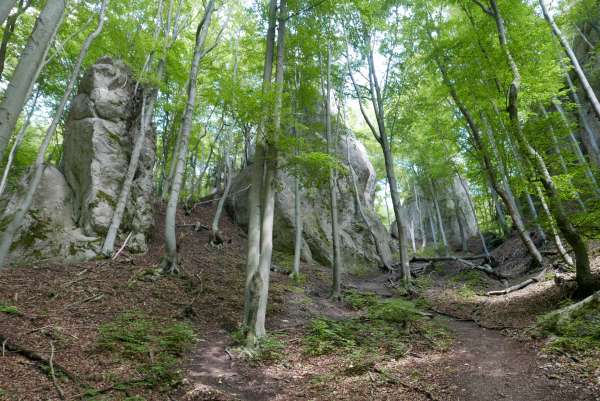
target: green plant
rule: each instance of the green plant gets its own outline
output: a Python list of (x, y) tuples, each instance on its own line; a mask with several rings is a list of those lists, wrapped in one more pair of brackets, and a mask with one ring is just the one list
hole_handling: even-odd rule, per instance
[(15, 315), (20, 315), (21, 313), (17, 307), (0, 304), (0, 313), (3, 313)]
[(397, 298), (378, 303), (379, 304), (369, 307), (369, 317), (373, 320), (383, 320), (387, 322), (399, 323), (405, 326), (410, 322), (420, 319), (422, 315), (415, 305), (415, 304), (409, 301)]
[(181, 323), (168, 324), (151, 318), (139, 312), (131, 312), (120, 315), (112, 322), (104, 324), (100, 326), (99, 346), (105, 350), (115, 353), (118, 357), (131, 362), (144, 379), (139, 384), (149, 387), (154, 387), (165, 390), (176, 385), (180, 382), (180, 373), (177, 369), (178, 359), (193, 342), (195, 338), (194, 332), (188, 325)]
[(349, 305), (352, 309), (359, 310), (371, 306), (376, 305), (378, 301), (378, 297), (372, 293), (362, 293), (358, 291), (354, 290), (344, 291), (343, 298), (344, 302)]
[(548, 351), (586, 353), (592, 351), (600, 351), (600, 304), (592, 302), (572, 312), (569, 316), (563, 317), (557, 314), (550, 313), (539, 318), (537, 325), (537, 334), (546, 337), (550, 337), (547, 347)]

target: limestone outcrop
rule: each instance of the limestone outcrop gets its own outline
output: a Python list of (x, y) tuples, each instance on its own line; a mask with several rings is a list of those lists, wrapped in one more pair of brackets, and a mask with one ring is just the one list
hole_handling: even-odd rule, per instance
[[(465, 191), (466, 182), (461, 183), (459, 177), (455, 177), (444, 185), (436, 183), (435, 189), (446, 237), (451, 247), (457, 249), (461, 246), (463, 237), (467, 239), (477, 235), (477, 223), (469, 203), (468, 195)], [(414, 242), (414, 247), (419, 249), (425, 238), (425, 244), (432, 245), (435, 238), (441, 246), (442, 240), (433, 197), (430, 191), (424, 191), (416, 186), (411, 197), (404, 202), (402, 211), (404, 216), (407, 244), (411, 248)], [(397, 227), (394, 221), (389, 230), (393, 237), (397, 238)]]
[[(109, 226), (127, 169), (135, 137), (139, 131), (140, 111), (139, 102), (136, 96), (136, 84), (129, 69), (122, 63), (104, 56), (88, 69), (79, 86), (79, 92), (72, 103), (64, 132), (63, 157), (61, 168), (46, 166), (43, 178), (25, 222), (11, 248), (9, 263), (20, 264), (40, 260), (86, 260), (96, 256)], [(152, 170), (155, 159), (155, 146), (152, 133), (148, 131), (120, 232), (134, 234), (129, 244), (129, 250), (141, 252), (146, 250), (147, 236), (153, 225), (153, 183)], [(5, 204), (2, 219), (9, 219), (19, 200), (22, 191), (18, 190), (0, 203)]]
[[(355, 198), (350, 174), (337, 180), (342, 263), (344, 268), (351, 271), (377, 266), (382, 264), (368, 226), (360, 215)], [(391, 251), (391, 238), (374, 210), (374, 201), (376, 174), (363, 145), (356, 138), (352, 132), (342, 136), (338, 144), (337, 153), (339, 160), (347, 165), (349, 159), (356, 175), (359, 198), (370, 226), (388, 261), (392, 260)], [(309, 261), (314, 260), (323, 264), (330, 265), (332, 258), (332, 241), (328, 190), (309, 192), (301, 189), (301, 212), (303, 220), (303, 242), (302, 253), (303, 259)], [(276, 250), (293, 254), (294, 242), (294, 178), (284, 172), (280, 172), (278, 176), (274, 230), (274, 246)], [(248, 220), (248, 187), (250, 172), (248, 168), (236, 176), (233, 183), (232, 194), (226, 208), (237, 224), (247, 228)]]

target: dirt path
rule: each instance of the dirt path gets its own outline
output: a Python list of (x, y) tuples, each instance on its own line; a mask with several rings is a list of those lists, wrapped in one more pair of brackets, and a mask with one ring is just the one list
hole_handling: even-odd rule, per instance
[[(600, 401), (600, 397), (585, 391), (585, 382), (575, 383), (559, 376), (551, 361), (540, 358), (531, 343), (518, 341), (504, 335), (499, 331), (484, 329), (474, 323), (441, 316), (435, 317), (451, 331), (455, 340), (449, 351), (408, 357), (400, 361), (394, 370), (397, 377), (406, 378), (413, 377), (418, 372), (418, 387), (427, 390), (433, 398), (427, 399), (440, 401)], [(217, 400), (222, 401), (241, 400), (245, 401), (314, 400), (330, 401), (336, 399), (322, 394), (308, 397), (313, 376), (306, 373), (305, 366), (282, 363), (271, 366), (253, 366), (231, 354), (228, 349), (231, 339), (225, 330), (209, 329), (205, 334), (191, 358), (186, 377), (191, 391), (180, 400), (199, 401)], [(298, 338), (302, 337), (302, 329), (314, 315), (324, 314), (332, 318), (347, 318), (353, 313), (342, 305), (331, 301), (324, 296), (326, 287), (323, 282), (316, 282), (317, 287), (306, 291), (306, 295), (295, 293), (288, 294), (284, 313), (271, 321), (269, 326), (285, 331), (288, 335), (296, 329)], [(386, 284), (387, 278), (379, 277), (348, 280), (351, 288), (375, 293), (382, 297), (390, 297), (393, 292)], [(406, 388), (398, 388), (398, 392), (392, 398), (382, 397), (376, 398), (395, 400), (423, 400), (423, 392), (407, 392)], [(301, 300), (309, 298), (313, 302), (309, 305)], [(362, 400), (351, 396), (343, 400)]]
[(498, 331), (481, 328), (474, 323), (444, 318), (446, 324), (454, 334), (456, 340), (451, 350), (439, 360), (424, 363), (419, 366), (433, 379), (437, 388), (434, 392), (440, 400), (483, 401), (505, 400), (510, 401), (551, 401), (600, 400), (600, 396), (594, 397), (591, 393), (587, 393), (581, 384), (565, 382), (553, 372), (553, 366), (549, 363), (544, 363), (527, 343), (522, 343), (503, 335)]

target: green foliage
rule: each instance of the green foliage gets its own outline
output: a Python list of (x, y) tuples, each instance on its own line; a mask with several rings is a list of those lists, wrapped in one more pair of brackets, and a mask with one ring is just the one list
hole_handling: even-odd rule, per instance
[(20, 315), (21, 313), (17, 307), (8, 305), (0, 304), (0, 313), (4, 313), (14, 315)]
[(459, 286), (458, 287), (457, 294), (462, 297), (466, 299), (474, 298), (477, 294), (485, 289), (486, 283), (481, 273), (475, 270), (464, 270), (459, 273), (453, 277), (449, 280)]
[(345, 303), (349, 305), (353, 309), (358, 310), (373, 306), (378, 303), (378, 298), (376, 294), (370, 293), (363, 293), (356, 290), (351, 290), (343, 292), (343, 299)]
[(116, 357), (131, 362), (144, 379), (139, 383), (145, 386), (165, 390), (180, 384), (181, 376), (177, 368), (178, 359), (190, 346), (194, 341), (195, 335), (191, 327), (182, 323), (167, 323), (156, 320), (137, 311), (133, 311), (119, 316), (113, 321), (100, 326), (98, 343), (100, 348), (113, 353)]
[(369, 307), (366, 316), (359, 318), (340, 320), (335, 320), (324, 318), (312, 320), (310, 330), (304, 341), (305, 351), (308, 355), (318, 356), (332, 353), (368, 355), (388, 355), (394, 358), (402, 357), (408, 351), (410, 344), (421, 336), (436, 347), (446, 347), (448, 343), (448, 334), (435, 323), (422, 321), (423, 317), (415, 305), (409, 301), (398, 299), (393, 299), (377, 303)]
[(550, 338), (547, 347), (548, 351), (559, 352), (567, 352), (586, 353), (594, 351), (600, 351), (600, 303), (593, 302), (577, 310), (570, 314), (569, 318), (561, 318), (559, 315), (550, 313), (539, 318), (537, 324), (537, 334)]

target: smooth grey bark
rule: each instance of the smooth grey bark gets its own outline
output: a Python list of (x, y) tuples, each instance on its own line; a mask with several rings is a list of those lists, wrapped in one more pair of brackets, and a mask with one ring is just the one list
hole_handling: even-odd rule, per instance
[(24, 122), (17, 135), (10, 150), (6, 165), (5, 166), (2, 178), (0, 182), (0, 198), (2, 197), (8, 181), (8, 177), (17, 152), (20, 145), (26, 134), (31, 121), (31, 119), (35, 110), (40, 93), (39, 88), (33, 100)]
[(268, 126), (264, 119), (261, 125), (264, 133), (265, 129), (272, 134), (272, 138), (266, 138), (262, 141), (258, 140), (256, 145), (259, 163), (263, 164), (262, 169), (256, 169), (253, 184), (257, 185), (255, 195), (257, 199), (251, 201), (251, 205), (258, 204), (254, 211), (253, 221), (256, 227), (249, 227), (249, 238), (251, 229), (257, 238), (253, 239), (254, 250), (249, 246), (245, 300), (245, 315), (244, 320), (248, 347), (255, 347), (258, 340), (266, 335), (265, 327), (271, 262), (273, 246), (273, 225), (275, 202), (275, 181), (278, 165), (278, 151), (274, 144), (279, 136), (281, 128), (281, 118), (285, 56), (285, 44), (286, 22), (288, 17), (286, 0), (280, 0), (279, 7), (279, 18), (277, 18), (277, 0), (271, 0), (269, 7), (269, 24), (267, 32), (267, 44), (263, 77), (263, 90), (266, 94), (271, 88), (271, 82), (274, 58), (275, 40), (275, 26), (278, 21), (277, 34), (277, 47), (275, 89), (275, 102), (272, 115), (272, 126)]
[(415, 199), (417, 211), (419, 222), (419, 227), (422, 238), (422, 240), (420, 248), (423, 249), (425, 248), (427, 243), (425, 230), (424, 228), (423, 217), (421, 209), (420, 200), (418, 190), (416, 183), (413, 186), (415, 195)]
[(444, 226), (440, 208), (437, 196), (435, 187), (432, 179), (430, 178), (429, 180), (432, 197), (436, 213), (439, 228), (442, 239), (442, 241), (445, 251), (446, 256), (448, 256), (450, 251), (449, 246), (445, 232), (445, 228)]
[(569, 58), (576, 74), (582, 86), (584, 91), (588, 98), (597, 117), (600, 119), (600, 102), (597, 97), (586, 76), (584, 71), (579, 62), (568, 41), (561, 31), (551, 15), (549, 13), (543, 0), (538, 0), (544, 16), (551, 28), (553, 33), (559, 40), (565, 52)]
[(375, 138), (379, 143), (383, 152), (386, 174), (388, 181), (391, 199), (398, 232), (398, 242), (400, 254), (400, 261), (403, 281), (408, 284), (411, 280), (410, 263), (408, 255), (405, 236), (406, 232), (401, 211), (401, 204), (396, 174), (394, 169), (395, 165), (390, 140), (386, 129), (384, 100), (385, 86), (383, 91), (381, 89), (375, 65), (371, 39), (368, 34), (365, 34), (364, 41), (369, 77), (368, 75), (369, 85), (368, 90), (376, 121), (376, 125), (373, 124), (362, 104), (360, 91), (350, 68), (348, 50), (346, 56), (348, 59), (347, 68), (358, 99), (361, 113), (370, 130)]
[(600, 194), (600, 189), (597, 181), (591, 169), (587, 159), (586, 159), (581, 150), (579, 143), (574, 134), (570, 123), (566, 114), (562, 106), (558, 100), (554, 99), (553, 104), (555, 108), (558, 112), (564, 124), (568, 131), (568, 136), (574, 152), (578, 161), (578, 162), (585, 171), (585, 174), (592, 186), (594, 191), (597, 195)]
[(226, 179), (225, 188), (222, 196), (219, 200), (215, 214), (213, 219), (210, 236), (211, 240), (210, 241), (212, 245), (219, 245), (223, 243), (224, 239), (219, 227), (220, 227), (220, 222), (224, 208), (225, 202), (229, 195), (231, 189), (233, 178), (233, 168), (230, 156), (228, 154), (228, 150), (225, 153), (225, 167)]
[(300, 206), (300, 198), (299, 181), (298, 177), (294, 177), (294, 221), (295, 229), (294, 252), (293, 268), (292, 272), (297, 278), (300, 273), (300, 266), (301, 252), (303, 235), (303, 223)]
[(428, 218), (430, 225), (430, 230), (431, 230), (434, 247), (437, 251), (438, 246), (438, 242), (437, 233), (432, 213), (431, 212), (431, 208), (427, 206)]
[[(0, 80), (4, 72), (8, 47), (11, 38), (14, 33), (17, 23), (19, 16), (25, 12), (31, 6), (32, 0), (28, 0), (25, 4), (25, 0), (19, 0), (17, 11), (9, 16), (6, 20), (6, 24), (4, 30), (1, 43), (0, 44)], [(2, 26), (1, 22), (0, 26)]]
[(476, 223), (478, 235), (482, 244), (482, 246), (485, 255), (489, 257), (490, 255), (485, 239), (481, 231), (479, 219), (476, 212), (476, 209), (469, 191), (461, 175), (457, 172), (458, 177), (464, 192), (465, 192), (470, 209), (471, 212)]
[(173, 181), (171, 185), (169, 198), (166, 211), (165, 224), (165, 255), (161, 263), (163, 273), (170, 274), (179, 272), (179, 264), (176, 239), (176, 211), (181, 187), (183, 180), (183, 175), (188, 147), (189, 138), (192, 126), (193, 115), (195, 110), (196, 104), (197, 80), (200, 67), (200, 63), (205, 54), (205, 44), (214, 9), (215, 0), (209, 0), (206, 6), (203, 18), (199, 24), (197, 30), (193, 57), (189, 77), (187, 91), (187, 101), (182, 120), (182, 125), (180, 135), (180, 140), (177, 158), (175, 161)]
[[(141, 152), (145, 142), (146, 132), (151, 125), (152, 120), (154, 113), (154, 109), (158, 96), (158, 89), (152, 88), (142, 90), (142, 104), (140, 116), (140, 123), (137, 135), (134, 135), (135, 139), (134, 145), (125, 179), (122, 185), (116, 207), (103, 245), (102, 252), (106, 257), (112, 256), (116, 239), (129, 198), (131, 187), (137, 171)], [(162, 58), (159, 61), (156, 71), (157, 80), (162, 81), (165, 74), (166, 62), (166, 54), (168, 50), (167, 41), (165, 37), (163, 48)], [(158, 8), (157, 21), (153, 37), (154, 41), (158, 41), (162, 24), (163, 0), (160, 0)], [(147, 57), (143, 71), (144, 74), (150, 67), (154, 57), (154, 53), (150, 53)]]
[[(439, 59), (435, 59), (442, 76), (444, 82), (448, 88), (451, 97), (465, 119), (476, 149), (480, 151), (484, 169), (492, 187), (502, 199), (506, 206), (516, 228), (519, 237), (536, 263), (541, 266), (543, 260), (542, 256), (535, 244), (532, 240), (519, 214), (517, 205), (500, 184), (492, 162), (483, 141), (481, 130), (474, 117), (458, 95), (454, 84), (449, 78), (446, 68)], [(430, 37), (433, 43), (433, 38)]]
[[(330, 169), (329, 174), (329, 189), (330, 207), (332, 230), (332, 253), (333, 257), (332, 264), (332, 282), (331, 297), (336, 299), (341, 297), (341, 268), (340, 245), (339, 223), (338, 216), (337, 196), (336, 189), (337, 173), (334, 169)], [(327, 151), (330, 155), (335, 155), (336, 141), (332, 128), (331, 113), (331, 44), (327, 49), (326, 83), (325, 96), (325, 123), (326, 129)]]
[(574, 262), (573, 260), (566, 250), (563, 244), (556, 227), (553, 217), (546, 201), (545, 196), (542, 190), (538, 184), (536, 184), (536, 190), (541, 204), (545, 214), (549, 222), (550, 230), (554, 242), (561, 257), (566, 264), (570, 266), (574, 266)]
[(65, 8), (65, 0), (48, 1), (37, 18), (36, 23), (6, 89), (4, 98), (0, 104), (0, 157), (5, 152), (16, 125), (19, 116), (27, 99), (29, 98), (36, 80), (44, 65), (45, 58), (62, 20)]
[(589, 147), (588, 151), (592, 156), (592, 158), (597, 166), (600, 166), (600, 148), (598, 144), (597, 134), (594, 131), (590, 126), (588, 119), (584, 112), (583, 105), (580, 99), (575, 86), (567, 71), (565, 74), (570, 91), (570, 95), (574, 102), (575, 103), (580, 123), (589, 141)]
[[(99, 16), (97, 28), (92, 32), (88, 36), (81, 47), (79, 55), (69, 79), (63, 96), (52, 121), (46, 132), (37, 154), (32, 177), (27, 187), (27, 191), (23, 199), (19, 205), (13, 217), (0, 237), (0, 268), (4, 267), (4, 262), (9, 252), (13, 240), (24, 219), (25, 215), (29, 210), (35, 193), (43, 175), (45, 168), (45, 155), (52, 139), (61, 120), (67, 104), (70, 98), (81, 69), (85, 57), (94, 39), (99, 36), (102, 30), (105, 18), (105, 12), (109, 0), (103, 0)], [(63, 8), (64, 10), (64, 3), (62, 3)]]
[[(261, 196), (265, 167), (265, 148), (262, 140), (257, 137), (256, 141), (254, 159), (251, 176), (251, 186), (249, 192), (249, 215), (247, 249), (246, 279), (245, 288), (243, 325), (247, 333), (247, 345), (253, 346), (258, 338), (265, 335), (264, 319), (262, 323), (258, 318), (260, 299), (266, 285), (268, 289), (269, 272), (259, 271), (259, 266), (261, 250), (261, 218), (263, 206)], [(275, 43), (277, 0), (270, 0), (268, 11), (268, 26), (266, 38), (266, 47), (263, 73), (262, 92), (264, 96), (271, 90)], [(264, 133), (266, 129), (268, 110), (264, 108), (259, 133)]]
[(509, 67), (512, 74), (512, 79), (508, 96), (508, 111), (512, 126), (513, 133), (522, 152), (529, 158), (541, 181), (551, 206), (551, 210), (559, 228), (566, 240), (571, 245), (576, 257), (576, 279), (578, 286), (578, 291), (583, 294), (591, 292), (597, 285), (591, 274), (589, 256), (587, 243), (572, 223), (566, 213), (557, 188), (543, 158), (531, 145), (523, 133), (519, 116), (519, 95), (521, 83), (521, 75), (516, 62), (508, 45), (506, 26), (497, 4), (496, 0), (490, 0), (490, 9), (486, 11), (496, 22), (500, 47), (504, 52)]
[(2, 0), (2, 2), (0, 2), (0, 26), (4, 23), (10, 14), (11, 10), (16, 6), (17, 0)]

